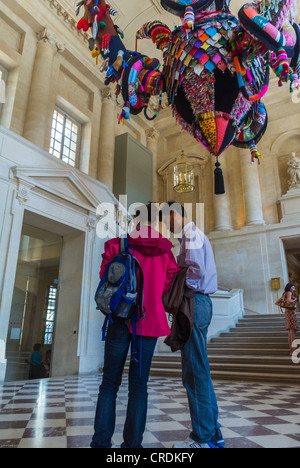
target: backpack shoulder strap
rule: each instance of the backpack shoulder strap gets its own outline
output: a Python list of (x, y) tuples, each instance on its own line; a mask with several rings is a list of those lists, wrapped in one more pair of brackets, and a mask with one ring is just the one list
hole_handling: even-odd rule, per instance
[(134, 259), (137, 271), (139, 271), (139, 283), (138, 300), (139, 312), (141, 316), (143, 315), (143, 311), (144, 293), (144, 276), (142, 268), (138, 260), (134, 257)]
[(120, 236), (119, 240), (120, 250), (122, 252), (128, 250), (129, 250), (128, 234), (125, 235), (127, 236)]

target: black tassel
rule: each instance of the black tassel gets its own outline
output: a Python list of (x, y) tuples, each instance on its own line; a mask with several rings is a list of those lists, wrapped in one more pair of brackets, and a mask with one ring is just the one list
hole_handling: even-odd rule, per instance
[(215, 176), (215, 193), (216, 195), (220, 195), (225, 193), (225, 190), (224, 181), (222, 169), (220, 167), (221, 165), (217, 158), (217, 161), (215, 165), (216, 167), (215, 172), (214, 170)]

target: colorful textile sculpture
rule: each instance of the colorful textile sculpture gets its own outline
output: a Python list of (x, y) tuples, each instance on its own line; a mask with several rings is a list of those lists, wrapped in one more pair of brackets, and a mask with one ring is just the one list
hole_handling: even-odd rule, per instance
[[(89, 26), (93, 34), (90, 45), (93, 57), (98, 58), (98, 52), (107, 63), (106, 83), (115, 82), (124, 99), (124, 105), (119, 122), (129, 119), (131, 114), (137, 114), (144, 110), (147, 119), (152, 120), (158, 115), (158, 111), (152, 116), (148, 116), (148, 104), (151, 96), (159, 96), (160, 105), (165, 91), (174, 116), (181, 127), (203, 145), (217, 159), (216, 173), (219, 178), (221, 171), (218, 157), (231, 145), (249, 149), (252, 163), (261, 157), (257, 149), (257, 145), (267, 128), (268, 118), (262, 99), (268, 90), (271, 68), (275, 71), (281, 87), (285, 81), (290, 83), (291, 92), (296, 88), (300, 89), (300, 28), (295, 22), (297, 0), (264, 0), (248, 3), (241, 8), (237, 19), (229, 10), (230, 0), (160, 0), (163, 8), (182, 19), (182, 26), (172, 31), (159, 21), (148, 22), (137, 32), (136, 39), (151, 39), (164, 54), (164, 63), (161, 71), (159, 61), (126, 49), (111, 18), (112, 10), (105, 0), (83, 0), (77, 4), (77, 15), (84, 6), (84, 15), (78, 24), (78, 29)], [(219, 183), (215, 193), (224, 193), (223, 183)]]

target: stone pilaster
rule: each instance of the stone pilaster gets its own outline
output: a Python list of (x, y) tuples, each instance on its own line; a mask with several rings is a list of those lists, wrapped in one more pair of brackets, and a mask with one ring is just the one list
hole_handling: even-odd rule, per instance
[(97, 179), (104, 184), (112, 191), (113, 187), (114, 163), (115, 141), (115, 132), (116, 106), (116, 101), (114, 93), (112, 89), (107, 87), (101, 91), (102, 101), (101, 119), (100, 130), (99, 147), (97, 169)]
[(158, 166), (158, 148), (159, 132), (157, 131), (153, 128), (150, 129), (146, 131), (147, 143), (147, 148), (151, 151), (153, 156), (152, 163), (152, 176), (153, 186), (152, 193), (153, 201), (157, 202), (159, 194), (158, 193), (158, 172), (157, 174)]
[(245, 204), (246, 222), (246, 226), (260, 225), (264, 225), (266, 224), (264, 220), (263, 215), (261, 192), (258, 170), (258, 166), (257, 162), (251, 164), (250, 154), (248, 150), (240, 150), (240, 159), (242, 180), (242, 184), (244, 196)]
[(37, 46), (35, 60), (32, 77), (31, 85), (25, 122), (23, 136), (27, 139), (41, 147), (44, 148), (46, 133), (48, 126), (47, 117), (48, 119), (48, 108), (50, 99), (52, 83), (52, 71), (55, 54), (64, 50), (64, 45), (58, 41), (54, 34), (46, 28), (37, 34)]
[[(225, 193), (220, 195), (213, 195), (214, 201), (215, 231), (221, 231), (232, 230), (232, 220), (230, 203), (229, 188), (229, 184), (227, 180), (226, 167), (226, 157), (222, 158), (221, 168), (223, 172), (224, 182), (225, 180)], [(213, 172), (215, 169), (215, 164), (216, 160), (213, 156), (211, 157)]]

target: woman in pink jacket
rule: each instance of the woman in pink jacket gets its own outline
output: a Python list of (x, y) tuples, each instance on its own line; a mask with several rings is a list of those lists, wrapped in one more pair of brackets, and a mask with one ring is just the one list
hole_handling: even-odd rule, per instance
[[(145, 319), (137, 323), (137, 335), (142, 335), (142, 340), (137, 339), (137, 353), (140, 354), (140, 346), (142, 346), (142, 352), (141, 371), (140, 364), (131, 362), (129, 373), (129, 395), (126, 420), (123, 433), (123, 441), (122, 448), (142, 448), (143, 434), (145, 430), (148, 401), (147, 387), (152, 359), (158, 337), (166, 336), (171, 333), (162, 301), (162, 295), (169, 290), (175, 275), (179, 270), (172, 252), (172, 243), (151, 227), (151, 214), (153, 224), (153, 208), (148, 204), (147, 209), (147, 219), (142, 219), (144, 209), (140, 213), (139, 218), (140, 222), (139, 229), (133, 232), (129, 238), (129, 246), (134, 248), (134, 254), (142, 268), (144, 276), (144, 297)], [(99, 393), (94, 428), (95, 430), (91, 445), (92, 448), (111, 448), (113, 435), (115, 427), (117, 393), (122, 380), (122, 376), (129, 348), (132, 341), (132, 328), (127, 326), (124, 321), (115, 321), (114, 324), (109, 324), (106, 338), (103, 379)], [(107, 265), (114, 256), (119, 253), (119, 237), (106, 242), (100, 274), (101, 279)]]

